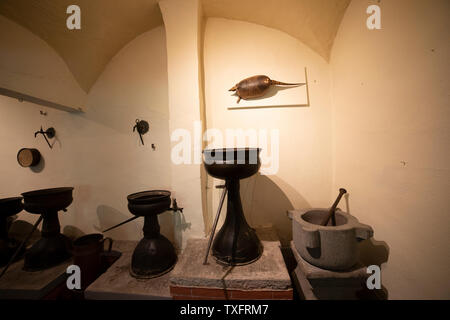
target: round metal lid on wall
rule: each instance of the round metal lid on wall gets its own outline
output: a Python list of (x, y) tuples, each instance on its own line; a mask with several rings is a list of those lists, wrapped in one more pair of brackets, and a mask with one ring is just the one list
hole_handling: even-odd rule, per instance
[(19, 164), (23, 167), (32, 167), (38, 165), (41, 159), (41, 155), (39, 151), (37, 149), (27, 148), (23, 148), (18, 151), (17, 156), (17, 160)]

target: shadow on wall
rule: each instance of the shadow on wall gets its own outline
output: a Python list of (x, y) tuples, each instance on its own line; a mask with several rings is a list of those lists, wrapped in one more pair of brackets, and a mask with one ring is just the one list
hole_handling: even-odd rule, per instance
[[(122, 222), (132, 217), (131, 213), (125, 214), (118, 210), (109, 206), (105, 205), (101, 205), (97, 207), (97, 213), (99, 224), (99, 226), (93, 225), (94, 229), (101, 233), (105, 230)], [(112, 230), (107, 232), (105, 235), (115, 240), (128, 239), (133, 240), (137, 240), (142, 238), (142, 233), (137, 230), (142, 230), (142, 226), (143, 220), (141, 223), (137, 223), (144, 219), (139, 218), (135, 220), (125, 224)]]
[[(388, 260), (390, 249), (385, 241), (380, 241), (370, 238), (359, 243), (358, 246), (360, 258), (360, 262), (365, 266), (376, 265), (381, 268), (382, 264), (387, 262)], [(380, 290), (376, 290), (375, 294), (378, 299), (388, 299), (388, 292), (387, 288), (382, 285), (382, 287)], [(345, 211), (351, 215), (350, 204), (350, 194), (348, 193), (344, 195), (345, 203)], [(375, 235), (377, 230), (374, 230)]]
[[(10, 238), (15, 239), (21, 242), (21, 241), (26, 240), (25, 239), (32, 230), (33, 228), (33, 224), (23, 220), (16, 220), (12, 222), (8, 230), (8, 234)], [(41, 233), (37, 228), (33, 233), (29, 240), (28, 244), (30, 245), (35, 243), (36, 241), (40, 239), (41, 235)]]
[(83, 231), (76, 227), (71, 225), (66, 225), (63, 229), (62, 233), (66, 236), (72, 241), (74, 241), (78, 238), (86, 234)]
[[(271, 85), (267, 90), (262, 96), (253, 98), (249, 98), (245, 99), (250, 101), (267, 99), (267, 98), (275, 96), (279, 91), (283, 91), (289, 89), (306, 85), (304, 84), (299, 84), (297, 85), (285, 86)], [(235, 93), (231, 95), (238, 97), (236, 92), (233, 92)]]
[[(374, 265), (380, 266), (388, 261), (389, 251), (389, 247), (386, 242), (376, 240), (372, 237), (371, 239), (365, 240), (359, 243), (358, 247), (359, 247), (360, 260), (363, 265), (367, 266)], [(375, 295), (377, 299), (388, 300), (388, 291), (386, 287), (382, 285), (381, 289), (377, 290), (373, 290)], [(381, 280), (383, 279), (381, 274)]]
[[(272, 177), (277, 183), (267, 176), (258, 174), (248, 179), (241, 180), (241, 198), (244, 211), (249, 224), (253, 227), (266, 227), (271, 226), (274, 228), (283, 247), (289, 246), (292, 239), (292, 222), (287, 215), (287, 210), (294, 209), (293, 201), (299, 207), (309, 208), (310, 206), (302, 196), (294, 189), (278, 178)], [(289, 198), (278, 185), (283, 185), (284, 190), (289, 191)]]
[(62, 143), (60, 139), (59, 138), (58, 134), (56, 132), (53, 143), (52, 144), (52, 148), (56, 147), (55, 146), (55, 144), (57, 144), (59, 149), (62, 149)]
[(38, 164), (34, 166), (30, 167), (30, 170), (35, 173), (39, 173), (43, 171), (45, 167), (45, 159), (41, 153), (41, 155), (40, 160)]
[[(160, 226), (160, 232), (172, 242), (178, 250), (181, 248), (181, 237), (182, 231), (187, 227), (191, 226), (184, 221), (184, 216), (178, 212), (167, 211), (157, 216)], [(134, 216), (130, 213), (125, 214), (114, 208), (104, 205), (97, 206), (97, 214), (100, 226), (94, 225), (95, 230), (101, 233), (106, 229), (116, 225), (133, 217)], [(143, 236), (143, 232), (142, 229), (144, 221), (144, 217), (140, 217), (135, 220), (131, 221), (112, 230), (107, 232), (105, 235), (115, 240), (127, 239), (134, 240), (141, 240)]]

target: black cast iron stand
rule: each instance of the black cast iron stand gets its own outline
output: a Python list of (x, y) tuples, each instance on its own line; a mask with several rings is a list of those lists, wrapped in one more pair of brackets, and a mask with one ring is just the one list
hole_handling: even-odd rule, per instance
[(219, 263), (223, 263), (227, 265), (241, 265), (250, 263), (256, 260), (261, 256), (263, 249), (260, 241), (256, 234), (254, 229), (249, 226), (245, 218), (243, 210), (239, 191), (240, 189), (240, 179), (226, 179), (226, 186), (228, 194), (227, 205), (227, 214), (223, 225), (214, 240), (212, 251), (214, 256)]
[(157, 277), (171, 270), (175, 265), (177, 258), (175, 250), (171, 242), (167, 238), (160, 234), (160, 227), (157, 214), (145, 215), (143, 229), (144, 237), (138, 244), (133, 252), (130, 272), (133, 277), (140, 278), (152, 278)]
[(60, 225), (57, 211), (49, 211), (42, 214), (43, 222), (41, 234), (41, 239), (36, 242), (25, 254), (24, 270), (29, 271), (36, 271), (46, 269), (55, 266), (71, 257), (70, 248), (70, 242), (67, 237), (66, 237), (60, 233)]
[(6, 216), (1, 215), (0, 218), (0, 266), (3, 266), (7, 264), (11, 256), (14, 252), (17, 247), (16, 243), (14, 247), (11, 247), (11, 241), (8, 236), (7, 220)]

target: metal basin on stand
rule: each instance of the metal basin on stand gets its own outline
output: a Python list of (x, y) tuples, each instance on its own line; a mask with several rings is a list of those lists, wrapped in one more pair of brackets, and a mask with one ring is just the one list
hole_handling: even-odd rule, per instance
[(218, 232), (214, 239), (212, 250), (213, 255), (219, 263), (230, 265), (239, 265), (251, 263), (259, 258), (263, 251), (262, 245), (254, 230), (248, 224), (245, 218), (243, 210), (239, 191), (240, 187), (240, 180), (251, 176), (257, 173), (261, 165), (259, 154), (260, 148), (227, 148), (225, 149), (211, 149), (203, 151), (205, 168), (210, 175), (216, 178), (225, 180), (228, 194), (226, 218), (222, 227)]
[(36, 271), (46, 269), (55, 266), (71, 257), (71, 243), (69, 239), (60, 233), (60, 225), (58, 217), (58, 211), (64, 210), (72, 203), (73, 199), (72, 195), (73, 187), (64, 187), (62, 188), (55, 188), (38, 190), (24, 193), (22, 195), (24, 199), (24, 209), (29, 213), (42, 215), (43, 220), (43, 224), (41, 232), (41, 238), (25, 253), (24, 270), (29, 271)]
[(177, 260), (175, 249), (171, 242), (164, 236), (160, 232), (160, 227), (157, 216), (162, 213), (170, 209), (171, 201), (171, 195), (170, 191), (160, 190), (152, 190), (131, 194), (127, 197), (129, 211), (136, 216), (144, 216), (144, 224), (143, 229), (144, 237), (138, 244), (133, 252), (130, 272), (133, 277), (140, 278), (150, 278), (157, 277), (171, 270), (174, 266)]

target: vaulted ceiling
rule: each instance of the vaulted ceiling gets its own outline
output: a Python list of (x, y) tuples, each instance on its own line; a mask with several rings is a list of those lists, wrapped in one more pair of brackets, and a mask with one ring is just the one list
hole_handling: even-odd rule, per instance
[[(122, 0), (118, 1), (104, 0), (0, 0), (0, 13), (28, 29), (41, 38), (57, 51), (66, 63), (77, 81), (87, 93), (113, 56), (125, 45), (140, 34), (163, 23), (157, 0)], [(66, 26), (66, 20), (69, 16), (66, 12), (67, 6), (77, 4), (81, 9), (81, 30), (69, 30)]]
[[(119, 1), (99, 0), (0, 0), (0, 13), (31, 31), (49, 44), (64, 60), (82, 88), (88, 92), (113, 56), (124, 46), (138, 35), (164, 23), (158, 5), (159, 0), (123, 0)], [(220, 17), (256, 23), (281, 30), (297, 38), (328, 60), (334, 38), (344, 13), (351, 0), (201, 0), (205, 17)], [(74, 3), (81, 8), (82, 30), (73, 31), (66, 28), (66, 8)]]
[(221, 17), (250, 22), (263, 25), (283, 31), (300, 40), (311, 48), (328, 61), (333, 42), (343, 16), (351, 0), (203, 0), (203, 6), (204, 14), (209, 17)]

